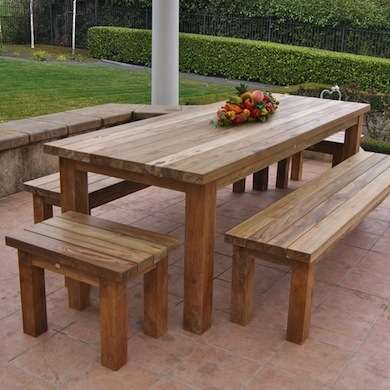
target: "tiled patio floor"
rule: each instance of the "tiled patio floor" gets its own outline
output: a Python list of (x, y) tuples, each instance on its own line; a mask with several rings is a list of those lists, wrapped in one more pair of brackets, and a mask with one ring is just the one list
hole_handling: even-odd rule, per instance
[[(137, 281), (129, 286), (130, 322), (129, 363), (118, 372), (112, 372), (99, 365), (99, 322), (97, 294), (94, 289), (93, 305), (83, 313), (68, 309), (63, 279), (52, 274), (47, 275), (49, 332), (36, 339), (22, 334), (16, 254), (14, 250), (4, 246), (4, 235), (33, 222), (30, 194), (19, 193), (0, 200), (0, 389), (109, 389), (252, 389), (295, 390), (318, 389), (357, 390), (390, 389), (390, 198), (372, 212), (360, 226), (327, 255), (318, 265), (311, 336), (303, 347), (284, 341), (288, 299), (289, 275), (287, 268), (257, 261), (255, 318), (249, 326), (242, 327), (229, 322), (231, 247), (223, 242), (223, 232), (285, 194), (281, 191), (276, 192), (273, 187), (266, 193), (233, 194), (229, 188), (218, 193), (218, 231), (216, 247), (214, 297), (214, 323), (212, 328), (201, 337), (182, 331), (181, 322), (183, 291), (183, 247), (179, 248), (170, 259), (170, 325), (168, 335), (157, 340), (142, 335), (142, 285)], [(96, 209), (95, 214), (105, 218), (183, 237), (184, 199), (181, 194), (155, 188), (151, 188)], [(328, 167), (327, 163), (306, 160), (304, 177), (307, 181)], [(292, 182), (292, 188), (303, 184)], [(273, 184), (275, 172), (273, 168), (271, 180)]]

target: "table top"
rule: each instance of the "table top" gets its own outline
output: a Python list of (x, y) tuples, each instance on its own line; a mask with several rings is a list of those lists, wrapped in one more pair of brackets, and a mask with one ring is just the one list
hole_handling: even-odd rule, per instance
[(349, 125), (361, 115), (369, 111), (370, 106), (366, 104), (328, 100), (316, 98), (274, 94), (280, 102), (278, 111), (265, 123), (253, 122), (234, 127), (224, 128), (214, 126), (211, 121), (216, 118), (216, 112), (221, 103), (204, 106), (188, 111), (169, 114), (163, 116), (126, 124), (45, 144), (44, 149), (47, 153), (74, 160), (114, 169), (118, 169), (191, 183), (204, 184), (218, 180), (255, 163), (259, 164), (272, 156), (285, 158), (314, 144)]

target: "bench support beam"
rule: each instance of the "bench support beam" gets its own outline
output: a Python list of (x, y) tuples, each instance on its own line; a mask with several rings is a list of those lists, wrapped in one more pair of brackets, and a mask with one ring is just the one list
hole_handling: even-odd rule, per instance
[(101, 328), (101, 361), (102, 365), (113, 370), (117, 370), (127, 363), (127, 348), (128, 322), (127, 293), (126, 282), (116, 282), (101, 280), (100, 285), (100, 306)]
[(253, 317), (254, 278), (255, 276), (255, 262), (254, 258), (249, 256), (247, 251), (243, 248), (233, 246), (233, 253), (232, 283), (231, 304), (231, 321), (241, 325), (247, 325)]
[(168, 319), (168, 259), (166, 258), (157, 263), (156, 267), (150, 271), (144, 274), (144, 334), (157, 338), (167, 333), (168, 327), (167, 321)]
[(33, 194), (33, 207), (34, 219), (34, 223), (38, 223), (50, 218), (53, 217), (53, 206), (45, 202), (45, 199), (39, 195)]
[(312, 298), (314, 283), (314, 265), (312, 264), (295, 262), (292, 266), (292, 270), (290, 291), (287, 334), (287, 340), (302, 345), (309, 335), (311, 316)]
[(344, 160), (359, 152), (363, 125), (364, 117), (360, 116), (357, 123), (353, 126), (345, 130), (344, 147), (344, 153), (343, 158)]
[(36, 337), (47, 331), (48, 327), (47, 322), (45, 284), (44, 269), (32, 265), (32, 261), (29, 255), (21, 251), (18, 252), (19, 262), (19, 269), (21, 301), (23, 322), (23, 332), (31, 336)]

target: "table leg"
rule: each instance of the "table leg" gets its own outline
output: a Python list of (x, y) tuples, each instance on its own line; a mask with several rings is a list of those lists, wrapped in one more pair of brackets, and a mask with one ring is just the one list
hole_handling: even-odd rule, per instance
[(360, 143), (362, 131), (364, 116), (359, 116), (357, 124), (345, 130), (345, 134), (344, 145), (343, 158), (344, 160), (359, 152), (360, 148)]
[(183, 328), (197, 334), (201, 334), (211, 327), (212, 309), (213, 268), (216, 216), (216, 186), (214, 182), (203, 186), (197, 185), (191, 186), (186, 192), (186, 223), (185, 242), (184, 299)]
[(276, 188), (281, 189), (286, 189), (288, 188), (289, 178), (290, 166), (291, 158), (287, 158), (278, 162), (277, 168), (276, 187)]
[(253, 177), (253, 190), (256, 191), (266, 191), (268, 190), (269, 178), (269, 167), (267, 167), (257, 172), (254, 172)]
[[(79, 171), (76, 168), (74, 161), (68, 159), (60, 158), (60, 172), (62, 213), (71, 210), (89, 214), (88, 193), (88, 176), (87, 172)], [(89, 306), (89, 295), (90, 287), (88, 284), (66, 278), (65, 282), (68, 289), (69, 307), (79, 310), (82, 310)]]

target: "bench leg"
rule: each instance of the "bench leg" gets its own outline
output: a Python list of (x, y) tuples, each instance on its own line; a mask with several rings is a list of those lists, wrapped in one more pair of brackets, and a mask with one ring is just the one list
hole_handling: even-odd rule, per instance
[(144, 334), (157, 338), (167, 333), (168, 325), (168, 259), (166, 258), (157, 263), (155, 268), (144, 275)]
[(360, 148), (360, 144), (361, 138), (364, 119), (364, 116), (359, 116), (357, 124), (347, 129), (346, 128), (343, 149), (344, 149), (343, 158), (344, 160), (359, 152)]
[(292, 156), (291, 165), (291, 180), (297, 181), (301, 181), (302, 180), (303, 172), (303, 152), (299, 152)]
[(342, 145), (338, 145), (338, 146), (334, 148), (334, 150), (332, 154), (332, 167), (334, 167), (341, 163), (343, 161), (344, 155), (344, 150)]
[(305, 263), (297, 263), (292, 266), (289, 306), (287, 333), (287, 340), (301, 345), (308, 338), (311, 318), (312, 295), (314, 284), (314, 265)]
[(278, 162), (277, 169), (276, 188), (281, 189), (288, 189), (289, 174), (291, 157)]
[(252, 318), (253, 314), (254, 279), (255, 273), (255, 260), (247, 255), (246, 251), (242, 248), (234, 246), (233, 251), (232, 286), (231, 299), (231, 321), (241, 325), (247, 325)]
[(127, 282), (116, 282), (100, 280), (100, 309), (101, 331), (101, 364), (104, 366), (113, 370), (117, 370), (127, 363), (127, 342), (128, 320), (127, 293)]
[(23, 322), (23, 331), (27, 334), (36, 337), (47, 331), (47, 320), (45, 286), (44, 269), (33, 266), (30, 256), (23, 252), (18, 251), (19, 263), (20, 291)]
[(40, 195), (33, 194), (33, 207), (34, 219), (34, 223), (38, 223), (50, 218), (53, 217), (53, 206), (45, 202), (44, 198), (39, 196)]
[(90, 304), (90, 287), (88, 284), (72, 279), (68, 277), (65, 277), (65, 285), (68, 290), (68, 299), (69, 307), (76, 310), (83, 310), (87, 308)]
[(233, 183), (233, 192), (236, 193), (245, 193), (246, 178), (245, 180), (245, 178)]
[(269, 167), (267, 167), (253, 174), (253, 190), (256, 191), (267, 191), (268, 189), (269, 175)]

